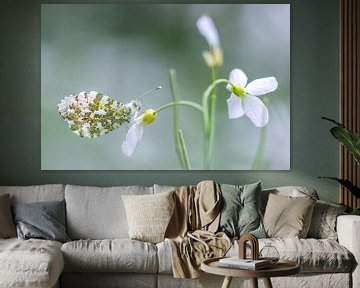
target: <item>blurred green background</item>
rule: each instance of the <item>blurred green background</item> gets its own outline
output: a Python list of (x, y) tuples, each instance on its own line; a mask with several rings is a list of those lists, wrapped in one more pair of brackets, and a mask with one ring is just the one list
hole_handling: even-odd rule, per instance
[[(275, 75), (279, 83), (278, 90), (268, 95), (270, 120), (268, 124), (264, 158), (260, 170), (290, 170), (290, 4), (199, 4), (195, 5), (169, 4), (103, 4), (95, 5), (41, 4), (41, 170), (172, 170), (181, 169), (174, 149), (172, 129), (172, 109), (162, 112), (155, 122), (145, 128), (144, 135), (131, 158), (125, 157), (120, 150), (127, 129), (122, 128), (96, 139), (79, 138), (70, 130), (57, 112), (57, 104), (66, 95), (83, 91), (94, 90), (105, 94), (121, 102), (129, 102), (145, 91), (160, 85), (163, 89), (145, 98), (142, 109), (157, 108), (171, 100), (168, 77), (168, 68), (176, 68), (182, 99), (200, 102), (203, 92), (209, 84), (210, 74), (200, 54), (208, 45), (196, 30), (196, 19), (203, 14), (209, 14), (214, 20), (218, 28), (224, 53), (224, 65), (220, 68), (219, 77), (225, 79), (233, 68), (242, 68), (251, 80)], [(217, 89), (218, 98), (213, 170), (250, 170), (255, 156), (260, 135), (260, 129), (255, 127), (246, 116), (235, 120), (228, 120), (226, 102), (229, 95), (223, 86)], [(203, 170), (203, 143), (202, 116), (192, 109), (182, 108), (180, 118), (193, 169)]]

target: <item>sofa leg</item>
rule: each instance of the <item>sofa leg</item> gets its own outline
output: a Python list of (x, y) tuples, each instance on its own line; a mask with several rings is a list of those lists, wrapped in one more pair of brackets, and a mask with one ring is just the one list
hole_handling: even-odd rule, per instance
[(258, 288), (258, 279), (256, 278), (251, 278), (252, 286), (254, 288)]

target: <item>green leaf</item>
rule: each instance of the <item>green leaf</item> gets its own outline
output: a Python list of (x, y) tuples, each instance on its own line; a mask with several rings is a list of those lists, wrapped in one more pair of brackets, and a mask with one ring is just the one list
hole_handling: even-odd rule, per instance
[(350, 131), (344, 127), (338, 126), (339, 127), (334, 127), (330, 130), (333, 136), (343, 144), (353, 155), (355, 159), (358, 163), (360, 166), (360, 136), (355, 133), (351, 131)]
[(330, 129), (331, 134), (347, 148), (352, 154), (359, 165), (360, 165), (360, 136), (354, 132), (349, 130), (345, 126), (338, 122), (332, 119), (324, 117), (322, 117), (322, 118), (331, 122), (337, 125), (337, 126)]
[(336, 181), (339, 183), (352, 193), (356, 198), (360, 198), (360, 188), (354, 185), (351, 181), (334, 177), (317, 177), (320, 178), (324, 178)]

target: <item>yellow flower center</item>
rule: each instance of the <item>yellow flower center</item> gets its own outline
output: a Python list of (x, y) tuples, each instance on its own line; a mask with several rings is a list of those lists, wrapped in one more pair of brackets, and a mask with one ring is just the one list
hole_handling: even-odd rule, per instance
[(244, 88), (240, 86), (234, 85), (232, 85), (232, 91), (235, 95), (240, 96), (238, 97), (245, 96), (246, 94), (246, 92)]
[(156, 118), (156, 114), (154, 110), (150, 109), (146, 110), (143, 114), (143, 118), (142, 120), (143, 124), (151, 124), (155, 119)]

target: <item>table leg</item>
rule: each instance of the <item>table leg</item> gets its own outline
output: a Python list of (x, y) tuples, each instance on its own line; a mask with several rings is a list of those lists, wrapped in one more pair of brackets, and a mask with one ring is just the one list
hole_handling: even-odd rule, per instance
[(254, 288), (258, 288), (258, 279), (256, 278), (251, 278), (252, 286)]
[(232, 282), (232, 277), (230, 276), (225, 276), (222, 286), (222, 288), (230, 288), (231, 280)]
[(273, 288), (270, 278), (266, 277), (268, 278), (263, 278), (265, 286), (265, 288)]

